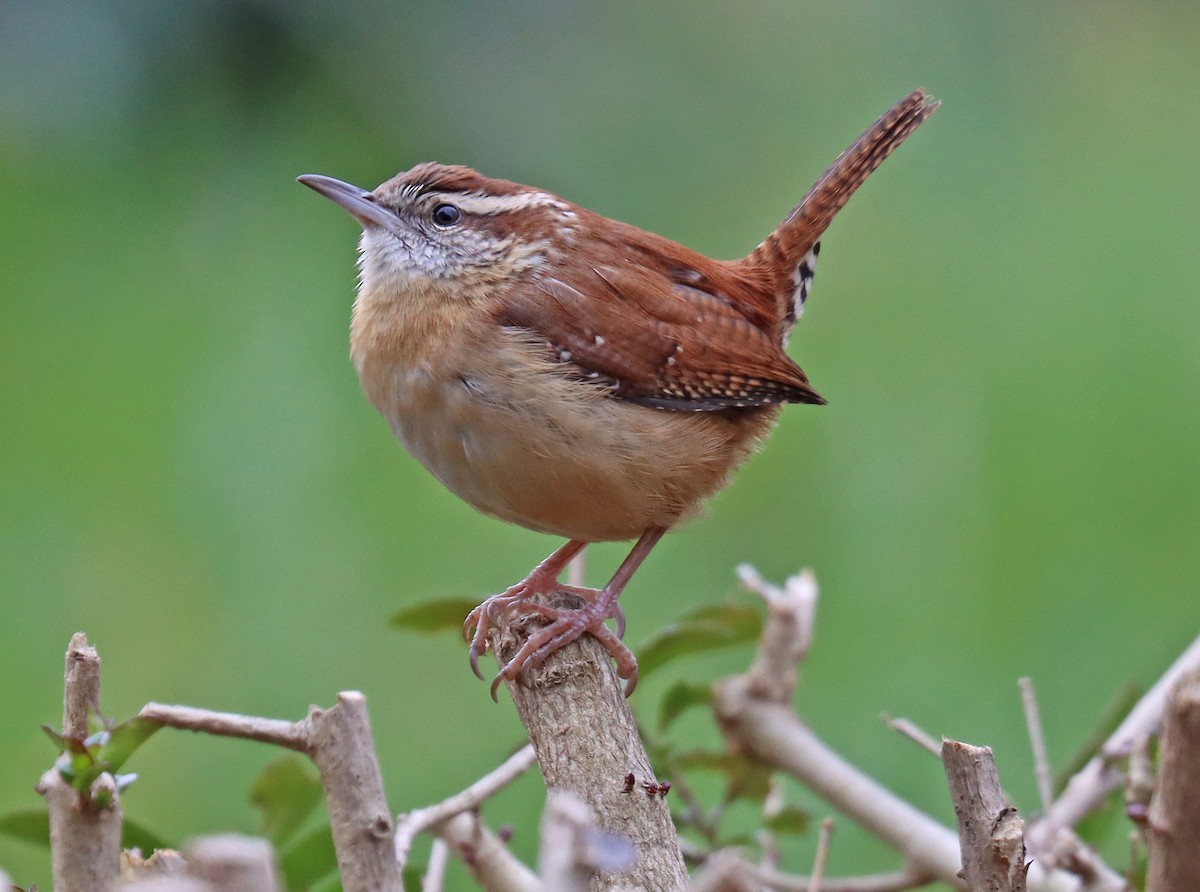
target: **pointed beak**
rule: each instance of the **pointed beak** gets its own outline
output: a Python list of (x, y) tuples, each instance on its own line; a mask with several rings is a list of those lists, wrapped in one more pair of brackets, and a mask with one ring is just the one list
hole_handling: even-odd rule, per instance
[(395, 229), (396, 217), (391, 211), (379, 205), (373, 193), (337, 179), (317, 174), (307, 174), (297, 177), (297, 181), (307, 186), (340, 206), (355, 218), (364, 228), (368, 226), (378, 226), (390, 229)]

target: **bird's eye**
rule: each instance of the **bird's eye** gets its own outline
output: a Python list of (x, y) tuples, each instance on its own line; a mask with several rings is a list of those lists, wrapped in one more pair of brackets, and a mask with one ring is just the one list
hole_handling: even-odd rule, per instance
[(451, 204), (445, 203), (440, 203), (433, 208), (431, 218), (434, 224), (440, 227), (448, 227), (453, 225), (459, 221), (461, 214), (460, 209)]

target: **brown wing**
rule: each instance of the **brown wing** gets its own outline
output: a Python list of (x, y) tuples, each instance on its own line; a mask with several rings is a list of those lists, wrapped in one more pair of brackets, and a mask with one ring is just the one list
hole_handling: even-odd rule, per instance
[(775, 337), (750, 321), (731, 300), (711, 288), (706, 278), (685, 269), (664, 271), (638, 264), (623, 268), (600, 266), (586, 270), (586, 278), (575, 280), (552, 278), (525, 284), (507, 295), (498, 313), (499, 323), (528, 330), (547, 343), (554, 359), (563, 364), (565, 371), (583, 380), (603, 380), (611, 384), (616, 397), (656, 408), (702, 411), (790, 402), (819, 403), (825, 402), (810, 386), (802, 370), (786, 355)]

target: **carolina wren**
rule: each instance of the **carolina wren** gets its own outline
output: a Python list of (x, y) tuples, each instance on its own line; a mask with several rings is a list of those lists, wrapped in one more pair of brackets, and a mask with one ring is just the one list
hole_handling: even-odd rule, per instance
[[(833, 217), (870, 173), (938, 106), (919, 89), (902, 99), (842, 154), (773, 233), (741, 261), (715, 261), (657, 235), (596, 214), (540, 189), (483, 176), (465, 167), (422, 163), (369, 191), (317, 174), (297, 178), (347, 211), (361, 224), (360, 283), (352, 314), (351, 356), (365, 393), (406, 448), (449, 489), (485, 514), (569, 540), (517, 584), (485, 600), (463, 624), (476, 674), (492, 622), (517, 607), (548, 619), (501, 670), (491, 689), (589, 631), (606, 646), (630, 692), (636, 682), (636, 660), (620, 640), (625, 625), (617, 598), (663, 533), (695, 513), (703, 501), (723, 486), (775, 423), (782, 403), (824, 403), (783, 348), (810, 291), (821, 237)], [(637, 543), (606, 586), (598, 591), (558, 583), (563, 567), (589, 542), (637, 538)], [(533, 599), (553, 591), (569, 591), (585, 599), (580, 609), (552, 608)]]

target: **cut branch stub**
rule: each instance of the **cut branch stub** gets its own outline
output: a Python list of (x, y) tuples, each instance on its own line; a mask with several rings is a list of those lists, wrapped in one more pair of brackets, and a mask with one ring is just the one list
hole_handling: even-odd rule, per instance
[(1025, 858), (1024, 825), (1015, 808), (1008, 805), (1002, 793), (991, 749), (943, 739), (942, 757), (949, 785), (958, 826), (963, 865), (961, 875), (972, 892), (1025, 892), (1027, 863)]
[(1149, 857), (1146, 892), (1166, 892), (1200, 889), (1200, 795), (1196, 795), (1200, 788), (1200, 671), (1193, 671), (1181, 678), (1169, 695), (1162, 722), (1158, 776), (1149, 810), (1147, 841)]
[[(640, 784), (656, 782), (621, 683), (603, 646), (588, 634), (553, 654), (542, 664), (526, 670), (519, 681), (506, 683), (536, 754), (548, 791), (573, 791), (593, 812), (599, 829), (627, 837), (635, 847), (635, 865), (617, 875), (602, 873), (592, 888), (609, 888), (616, 885), (662, 890), (682, 889), (688, 878), (668, 806), (662, 796), (648, 796)], [(501, 666), (514, 654), (540, 619), (519, 616), (499, 621), (489, 637)], [(639, 786), (625, 793), (625, 777), (632, 772)]]

